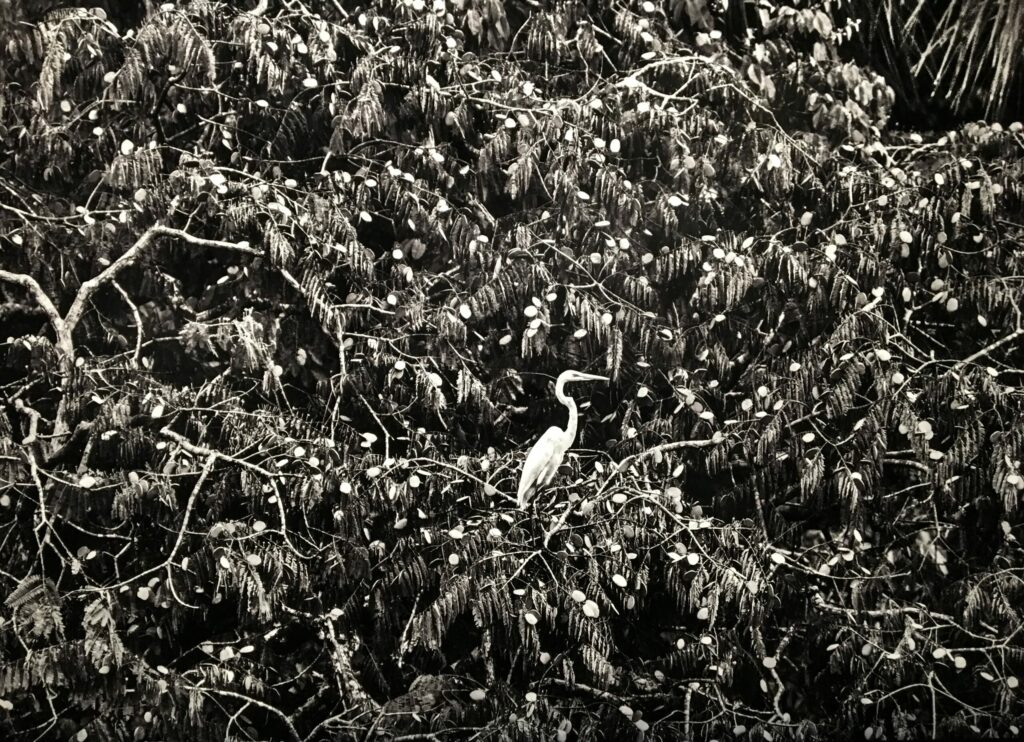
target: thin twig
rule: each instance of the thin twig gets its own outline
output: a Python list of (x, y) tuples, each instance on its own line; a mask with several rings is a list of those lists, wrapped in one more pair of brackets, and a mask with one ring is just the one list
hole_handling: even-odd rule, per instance
[(308, 558), (295, 547), (288, 534), (283, 500), (277, 484), (277, 475), (260, 466), (213, 449), (193, 443), (182, 435), (166, 427), (160, 429), (160, 434), (167, 438), (176, 442), (186, 451), (196, 456), (212, 456), (247, 469), (267, 478), (274, 490), (280, 521), (280, 527), (279, 531), (286, 544), (295, 555), (303, 559)]
[(887, 609), (863, 609), (845, 608), (827, 603), (820, 592), (816, 592), (812, 598), (812, 602), (815, 607), (823, 612), (846, 616), (854, 620), (857, 616), (877, 618), (906, 615), (916, 615), (920, 617), (931, 617), (953, 623), (955, 618), (946, 614), (931, 611), (926, 608), (915, 606), (903, 606)]
[(725, 435), (717, 430), (710, 439), (705, 439), (682, 441), (675, 441), (659, 445), (649, 449), (629, 456), (613, 464), (613, 470), (595, 494), (595, 496), (599, 496), (607, 490), (613, 479), (622, 473), (632, 464), (643, 459), (667, 452), (685, 448), (706, 448), (719, 444), (725, 440)]
[(298, 733), (292, 721), (292, 718), (279, 709), (267, 703), (236, 692), (205, 686), (193, 686), (189, 689), (201, 693), (211, 693), (217, 695), (236, 699), (263, 709), (280, 719), (288, 730), (290, 739), (296, 742), (302, 742), (303, 738)]

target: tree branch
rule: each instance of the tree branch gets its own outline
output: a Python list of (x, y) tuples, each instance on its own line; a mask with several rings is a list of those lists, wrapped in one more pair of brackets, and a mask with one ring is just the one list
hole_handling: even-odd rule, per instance
[(31, 407), (25, 404), (21, 397), (14, 400), (15, 409), (29, 418), (29, 431), (21, 443), (24, 446), (31, 445), (37, 441), (38, 429), (38, 424), (40, 417), (40, 413)]
[[(612, 464), (612, 471), (595, 493), (595, 497), (599, 496), (607, 490), (614, 479), (621, 474), (631, 465), (639, 460), (669, 451), (686, 448), (704, 448), (713, 446), (723, 442), (726, 438), (722, 432), (716, 431), (710, 439), (675, 441), (659, 445), (647, 450), (629, 456)], [(557, 529), (553, 530), (546, 535), (548, 540)]]
[(83, 315), (89, 301), (99, 288), (113, 280), (120, 271), (138, 261), (155, 238), (159, 236), (173, 237), (190, 244), (202, 247), (210, 247), (238, 252), (256, 256), (262, 255), (261, 251), (251, 247), (247, 242), (234, 242), (201, 238), (180, 230), (160, 225), (155, 225), (146, 230), (129, 249), (98, 275), (84, 282), (80, 287), (66, 315), (62, 317), (56, 306), (37, 281), (30, 275), (0, 270), (0, 280), (20, 286), (30, 293), (35, 301), (47, 316), (57, 335), (57, 343), (70, 361), (74, 354), (71, 334)]
[[(175, 542), (169, 554), (160, 564), (146, 569), (113, 585), (109, 585), (102, 588), (84, 588), (82, 592), (91, 591), (114, 590), (139, 581), (144, 577), (171, 567), (185, 539), (190, 519), (202, 487), (212, 471), (217, 460), (217, 455), (210, 454), (207, 458), (187, 501), (181, 525), (176, 536)], [(167, 581), (170, 582), (170, 575)]]
[(29, 275), (0, 270), (0, 280), (20, 286), (26, 290), (45, 314), (56, 335), (57, 345), (70, 362), (73, 358), (74, 353), (70, 330), (64, 318), (62, 318), (56, 306), (37, 281)]
[(176, 442), (182, 449), (195, 456), (214, 457), (252, 471), (266, 478), (277, 496), (276, 502), (281, 523), (279, 532), (290, 550), (298, 557), (302, 559), (308, 558), (293, 545), (288, 533), (283, 498), (278, 488), (277, 479), (280, 475), (271, 472), (256, 464), (235, 457), (228, 454), (193, 443), (184, 436), (165, 426), (160, 431), (160, 435)]
[(955, 618), (948, 615), (931, 611), (926, 608), (914, 606), (904, 606), (887, 609), (863, 609), (845, 608), (827, 603), (823, 595), (816, 591), (812, 597), (812, 604), (820, 611), (837, 615), (844, 615), (851, 619), (855, 619), (859, 616), (877, 618), (904, 615), (916, 615), (920, 617), (931, 617), (953, 623)]
[(132, 359), (134, 365), (138, 367), (140, 359), (142, 342), (143, 322), (138, 307), (132, 300), (130, 296), (127, 292), (118, 282), (114, 281), (113, 286), (121, 296), (132, 312), (136, 325), (136, 339), (134, 353)]
[[(162, 236), (175, 238), (192, 245), (222, 249), (257, 256), (262, 255), (261, 251), (253, 248), (246, 242), (233, 242), (196, 237), (183, 231), (158, 224), (147, 229), (129, 249), (99, 274), (81, 284), (66, 314), (62, 317), (53, 301), (42, 288), (36, 279), (29, 275), (0, 270), (0, 280), (23, 287), (29, 293), (47, 317), (56, 334), (56, 342), (61, 358), (62, 388), (73, 370), (75, 352), (73, 337), (74, 330), (83, 317), (93, 295), (106, 284), (114, 282), (119, 272), (137, 262), (156, 238)], [(53, 427), (53, 436), (63, 436), (70, 428), (66, 419), (68, 398), (62, 394)], [(118, 290), (133, 309), (137, 323), (136, 363), (141, 342), (141, 318), (137, 310), (121, 287), (117, 286)]]
[(615, 464), (615, 473), (623, 471), (630, 465), (636, 461), (670, 451), (685, 448), (702, 448), (714, 446), (724, 441), (726, 437), (720, 432), (716, 432), (710, 439), (675, 441), (659, 445), (647, 450), (628, 456)]
[(216, 695), (239, 700), (265, 710), (280, 720), (288, 731), (290, 739), (296, 742), (302, 742), (302, 738), (298, 733), (291, 717), (273, 705), (243, 694), (228, 690), (196, 685), (189, 689), (203, 693), (211, 693)]
[(218, 457), (212, 454), (207, 456), (200, 474), (189, 496), (182, 519), (182, 523), (173, 546), (162, 567), (172, 564), (184, 540), (192, 512), (199, 494), (205, 481), (212, 471)]
[(196, 237), (183, 231), (157, 224), (147, 229), (130, 248), (99, 274), (84, 282), (80, 287), (66, 315), (65, 320), (69, 333), (74, 330), (84, 314), (90, 299), (102, 286), (114, 280), (118, 273), (137, 262), (157, 237), (162, 236), (173, 237), (189, 244), (204, 247), (213, 247), (257, 256), (263, 253), (253, 248), (246, 242), (233, 242)]
[(902, 459), (888, 456), (883, 459), (884, 463), (898, 466), (902, 466), (915, 469), (925, 474), (931, 474), (931, 470), (927, 465), (917, 461), (908, 459)]
[(957, 363), (954, 368), (958, 370), (991, 353), (1004, 345), (1012, 342), (1019, 337), (1024, 336), (1024, 328), (1018, 327), (1014, 331), (1000, 339), (999, 339)]
[(1012, 342), (1024, 334), (1024, 315), (1019, 306), (1014, 306), (1015, 318), (1015, 329), (1007, 335), (997, 340), (958, 362), (953, 367), (953, 371), (956, 372), (968, 365), (983, 357), (988, 355), (999, 348)]
[(343, 634), (340, 638), (337, 634), (330, 615), (326, 615), (321, 618), (321, 622), (325, 629), (325, 633), (331, 644), (332, 649), (330, 654), (339, 687), (339, 692), (350, 697), (353, 702), (362, 710), (379, 711), (380, 705), (366, 691), (357, 677), (352, 666), (352, 658), (353, 648), (348, 645), (348, 639)]
[(556, 685), (571, 691), (577, 691), (582, 692), (604, 701), (614, 704), (623, 704), (623, 698), (610, 692), (581, 683), (571, 682), (560, 678), (550, 677), (541, 681), (538, 685), (542, 687), (546, 685)]

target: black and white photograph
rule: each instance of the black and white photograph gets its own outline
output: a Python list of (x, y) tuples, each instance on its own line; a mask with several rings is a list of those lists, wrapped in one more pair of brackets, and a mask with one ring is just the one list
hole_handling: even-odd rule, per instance
[(1024, 18), (1020, 0), (0, 0), (0, 740), (23, 742), (784, 742), (1021, 739), (1024, 720)]

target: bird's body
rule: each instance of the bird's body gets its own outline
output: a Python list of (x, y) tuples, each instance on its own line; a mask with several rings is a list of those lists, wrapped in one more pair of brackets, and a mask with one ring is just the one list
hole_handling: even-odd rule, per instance
[(555, 426), (550, 427), (533, 446), (524, 464), (518, 490), (518, 506), (524, 509), (537, 491), (552, 482), (577, 432), (577, 407), (574, 400), (565, 394), (564, 385), (571, 381), (608, 380), (605, 377), (569, 370), (559, 375), (556, 384), (556, 398), (569, 409), (568, 424), (565, 430)]

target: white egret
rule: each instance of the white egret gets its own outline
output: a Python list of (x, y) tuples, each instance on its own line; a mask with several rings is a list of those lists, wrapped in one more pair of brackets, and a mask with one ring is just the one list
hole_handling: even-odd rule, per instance
[(533, 446), (525, 461), (518, 489), (518, 504), (521, 509), (525, 509), (530, 500), (538, 490), (550, 484), (563, 460), (565, 454), (574, 441), (577, 431), (577, 406), (574, 400), (565, 394), (565, 383), (581, 381), (608, 381), (607, 377), (567, 369), (558, 376), (556, 384), (556, 398), (568, 408), (568, 424), (565, 430), (555, 426), (550, 427)]

